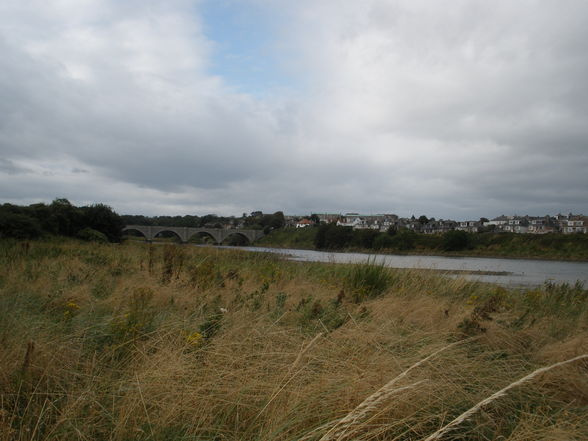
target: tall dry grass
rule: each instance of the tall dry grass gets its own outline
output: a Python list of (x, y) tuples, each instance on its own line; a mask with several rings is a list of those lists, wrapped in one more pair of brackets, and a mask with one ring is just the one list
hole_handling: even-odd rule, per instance
[[(414, 271), (389, 271), (390, 282), (377, 296), (360, 299), (349, 281), (349, 266), (285, 262), (271, 255), (192, 247), (88, 245), (72, 242), (32, 242), (28, 248), (16, 242), (0, 242), (0, 440), (74, 440), (83, 439), (139, 440), (415, 440), (427, 438), (484, 400), (538, 369), (588, 353), (587, 292), (581, 287), (551, 287), (520, 292)], [(441, 439), (490, 440), (587, 439), (588, 365), (582, 359), (525, 382), (472, 414)]]

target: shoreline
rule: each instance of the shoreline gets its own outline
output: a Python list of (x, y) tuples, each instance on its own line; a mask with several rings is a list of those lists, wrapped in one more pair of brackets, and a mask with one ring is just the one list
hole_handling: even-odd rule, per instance
[(397, 251), (391, 252), (385, 249), (377, 250), (368, 250), (360, 248), (350, 248), (334, 250), (324, 249), (326, 250), (319, 250), (315, 248), (298, 247), (296, 248), (285, 246), (265, 244), (252, 244), (251, 247), (282, 249), (297, 249), (311, 251), (334, 253), (353, 253), (370, 255), (374, 254), (378, 254), (396, 256), (414, 256), (431, 257), (480, 258), (501, 259), (524, 260), (550, 261), (557, 262), (574, 262), (587, 263), (588, 259), (571, 257), (563, 258), (536, 256), (515, 256), (509, 255), (460, 253), (442, 252), (431, 250), (423, 250), (423, 252), (401, 252)]

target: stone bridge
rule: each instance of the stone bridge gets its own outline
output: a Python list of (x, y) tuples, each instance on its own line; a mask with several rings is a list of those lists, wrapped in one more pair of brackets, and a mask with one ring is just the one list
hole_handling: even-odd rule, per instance
[(239, 235), (246, 238), (250, 244), (264, 236), (263, 231), (259, 230), (235, 229), (196, 228), (188, 227), (175, 227), (155, 226), (133, 225), (128, 225), (123, 228), (123, 232), (133, 230), (141, 233), (150, 243), (159, 233), (166, 232), (173, 232), (182, 242), (186, 242), (195, 235), (202, 236), (208, 236), (212, 238), (215, 244), (221, 244), (227, 238), (232, 235)]

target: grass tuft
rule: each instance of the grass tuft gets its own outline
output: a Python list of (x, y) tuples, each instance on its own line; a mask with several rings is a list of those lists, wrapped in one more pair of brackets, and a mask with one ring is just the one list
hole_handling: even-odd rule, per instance
[(345, 280), (347, 287), (351, 291), (353, 300), (356, 303), (376, 297), (382, 294), (391, 286), (393, 279), (390, 269), (386, 267), (384, 262), (380, 263), (376, 263), (375, 259), (369, 258), (366, 263), (358, 264), (351, 266)]

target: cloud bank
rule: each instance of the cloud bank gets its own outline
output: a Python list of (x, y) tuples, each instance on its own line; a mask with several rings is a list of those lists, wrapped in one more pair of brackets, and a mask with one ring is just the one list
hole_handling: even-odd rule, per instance
[(275, 2), (264, 0), (235, 1), (232, 6), (262, 8), (273, 21), (272, 54), (284, 75), (297, 79), (290, 88), (270, 89), (263, 95), (234, 87), (227, 78), (212, 74), (217, 49), (201, 13), (203, 3), (184, 0), (164, 1), (64, 0), (23, 2), (7, 0), (0, 7), (0, 185), (3, 202), (30, 203), (64, 196), (77, 203), (105, 202), (121, 213), (164, 214), (238, 214), (256, 209), (292, 213), (356, 211), (462, 218), (514, 213), (546, 214), (561, 211), (588, 212), (588, 124), (587, 57), (586, 53), (588, 5), (581, 1), (457, 1), (453, 2), (368, 0)]

